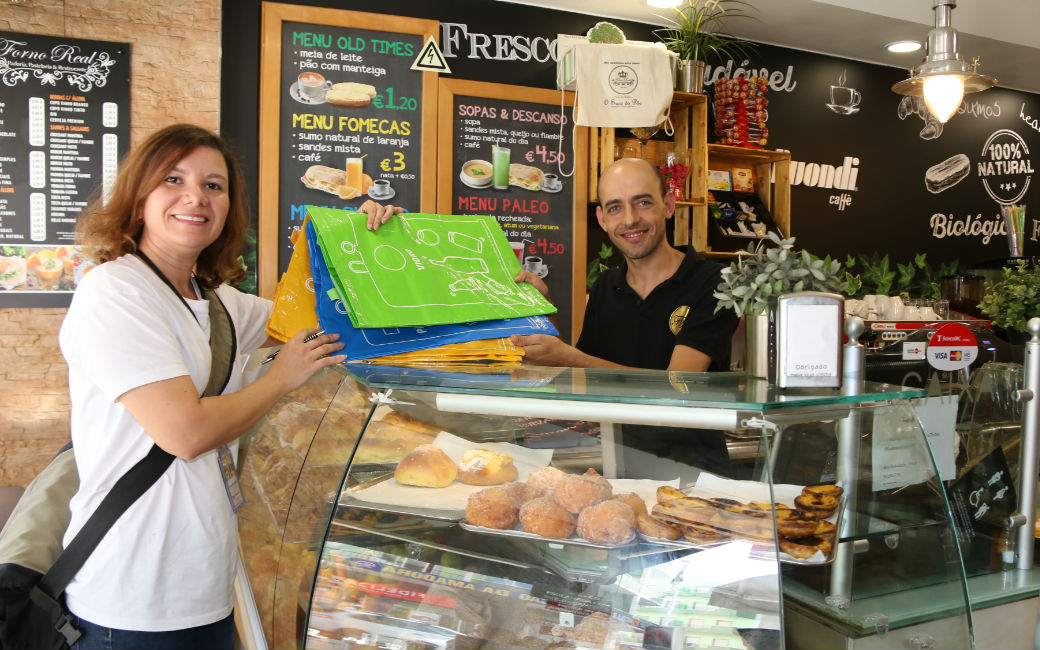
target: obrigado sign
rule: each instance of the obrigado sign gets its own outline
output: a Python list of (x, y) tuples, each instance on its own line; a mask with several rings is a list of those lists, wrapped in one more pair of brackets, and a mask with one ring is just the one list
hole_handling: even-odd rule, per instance
[(930, 365), (940, 371), (954, 371), (968, 367), (976, 358), (978, 354), (978, 348), (977, 341), (970, 329), (966, 325), (959, 323), (951, 323), (942, 326), (930, 338), (927, 350), (927, 358)]

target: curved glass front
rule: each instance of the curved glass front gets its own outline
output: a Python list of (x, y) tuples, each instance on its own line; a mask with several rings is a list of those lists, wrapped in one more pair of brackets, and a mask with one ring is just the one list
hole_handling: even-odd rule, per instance
[[(733, 376), (720, 377), (732, 398), (696, 392), (716, 377), (662, 373), (583, 373), (533, 368), (526, 377), (456, 377), (457, 373), (380, 376), (331, 370), (282, 401), (254, 431), (244, 455), (243, 484), (251, 488), (241, 525), (242, 549), (271, 648), (784, 648), (785, 607), (795, 607), (858, 636), (873, 634), (882, 619), (892, 628), (940, 618), (955, 647), (971, 647), (964, 580), (945, 497), (908, 398), (921, 394), (879, 387), (856, 399), (829, 391), (800, 394), (801, 408), (790, 409), (791, 394), (761, 400)], [(408, 484), (436, 480), (435, 462), (419, 463), (417, 475), (398, 468), (401, 460), (426, 443), (441, 450), (464, 475), (439, 488)], [(483, 477), (473, 455), (494, 467), (500, 457), (487, 451), (510, 455), (517, 473)], [(567, 417), (566, 410), (596, 404), (604, 417)], [(546, 489), (539, 499), (519, 488), (520, 483)], [(686, 408), (692, 419), (685, 423), (670, 408)], [(733, 419), (708, 417), (713, 411), (733, 412)], [(929, 548), (927, 563), (914, 556), (923, 547)], [(540, 416), (536, 403), (556, 404)], [(912, 597), (928, 592), (928, 603)]]

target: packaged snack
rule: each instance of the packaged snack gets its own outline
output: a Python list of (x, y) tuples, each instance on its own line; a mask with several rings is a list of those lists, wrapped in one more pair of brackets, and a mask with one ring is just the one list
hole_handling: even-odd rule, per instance
[(748, 168), (734, 168), (731, 170), (732, 182), (733, 191), (750, 192), (754, 191), (754, 180), (752, 170)]
[(732, 190), (732, 182), (729, 170), (708, 170), (707, 175), (707, 186), (709, 190), (728, 191)]

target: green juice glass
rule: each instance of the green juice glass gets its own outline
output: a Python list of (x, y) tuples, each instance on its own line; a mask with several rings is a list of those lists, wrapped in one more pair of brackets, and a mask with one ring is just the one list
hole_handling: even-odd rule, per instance
[(496, 145), (492, 145), (492, 184), (495, 189), (508, 189), (509, 183), (510, 149)]

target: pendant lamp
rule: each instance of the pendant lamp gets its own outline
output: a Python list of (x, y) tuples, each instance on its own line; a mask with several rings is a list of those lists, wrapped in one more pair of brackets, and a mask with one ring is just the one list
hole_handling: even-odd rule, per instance
[(964, 94), (982, 91), (996, 84), (996, 78), (978, 73), (978, 58), (969, 64), (960, 59), (957, 50), (957, 32), (951, 25), (951, 14), (957, 0), (932, 0), (936, 26), (928, 33), (927, 51), (925, 59), (916, 69), (911, 69), (909, 78), (893, 85), (892, 90), (898, 94), (923, 97), (930, 112), (941, 122), (945, 123), (958, 109)]

